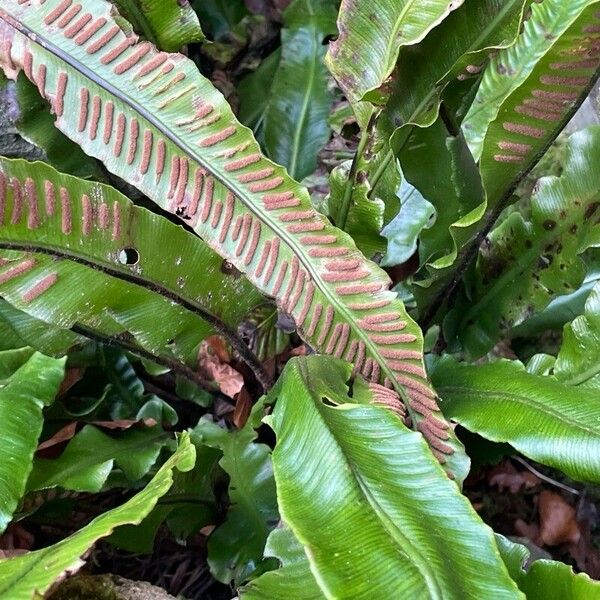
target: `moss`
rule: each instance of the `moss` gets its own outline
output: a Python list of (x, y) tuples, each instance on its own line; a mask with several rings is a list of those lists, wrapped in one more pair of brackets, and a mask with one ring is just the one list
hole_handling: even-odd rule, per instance
[(95, 576), (85, 575), (78, 575), (68, 579), (63, 583), (49, 596), (48, 600), (172, 600), (173, 596), (169, 595), (161, 588), (156, 587), (146, 582), (131, 581), (114, 575), (99, 575)]

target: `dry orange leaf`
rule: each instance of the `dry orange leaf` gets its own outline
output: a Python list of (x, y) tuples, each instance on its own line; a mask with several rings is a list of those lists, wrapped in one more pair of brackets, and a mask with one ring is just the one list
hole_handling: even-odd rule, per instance
[(540, 484), (541, 480), (535, 475), (529, 471), (518, 471), (509, 461), (505, 461), (491, 470), (488, 480), (490, 485), (499, 487), (500, 492), (507, 488), (513, 495), (523, 489), (530, 489)]
[(201, 343), (198, 353), (198, 369), (201, 376), (207, 381), (216, 383), (220, 391), (227, 396), (232, 398), (241, 391), (244, 384), (243, 376), (223, 360), (226, 355), (228, 359), (225, 347), (220, 345), (216, 340), (220, 340), (214, 335)]
[(540, 520), (540, 536), (541, 540), (545, 545), (552, 546), (558, 545), (564, 543), (577, 543), (581, 536), (581, 531), (576, 519), (576, 512), (575, 508), (568, 504), (560, 495), (545, 489), (538, 497), (538, 508)]

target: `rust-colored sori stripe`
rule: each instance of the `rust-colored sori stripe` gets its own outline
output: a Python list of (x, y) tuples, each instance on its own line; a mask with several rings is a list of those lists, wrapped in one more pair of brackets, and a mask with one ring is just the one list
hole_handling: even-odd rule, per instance
[(600, 11), (593, 7), (589, 7), (571, 28), (567, 34), (557, 42), (557, 48), (552, 51), (552, 59), (543, 62), (541, 71), (536, 69), (524, 86), (527, 90), (526, 96), (518, 98), (515, 102), (509, 101), (505, 110), (501, 110), (500, 125), (502, 131), (498, 133), (492, 158), (497, 163), (513, 164), (517, 168), (525, 168), (548, 140), (553, 139), (554, 134), (573, 111), (577, 104), (584, 96), (600, 65)]
[[(188, 223), (216, 251), (240, 269), (260, 290), (276, 299), (280, 308), (293, 318), (302, 337), (316, 349), (353, 362), (356, 371), (374, 383), (381, 402), (402, 415), (400, 408), (383, 389), (396, 391), (408, 407), (413, 424), (424, 434), (437, 457), (444, 463), (459, 445), (438, 409), (435, 395), (423, 368), (422, 335), (390, 288), (389, 277), (359, 253), (350, 238), (312, 208), (307, 192), (280, 167), (264, 158), (249, 131), (238, 124), (225, 100), (184, 56), (162, 52), (119, 29), (107, 3), (96, 0), (78, 3), (74, 0), (6, 0), (0, 9), (0, 27), (5, 41), (3, 65), (9, 75), (22, 68), (52, 105), (58, 127), (109, 168)], [(107, 209), (97, 214), (83, 206), (83, 234), (97, 223), (110, 236)], [(54, 190), (47, 205), (71, 202), (62, 190)], [(75, 225), (65, 209), (62, 227), (69, 230)], [(38, 73), (44, 73), (44, 81), (37, 81)]]

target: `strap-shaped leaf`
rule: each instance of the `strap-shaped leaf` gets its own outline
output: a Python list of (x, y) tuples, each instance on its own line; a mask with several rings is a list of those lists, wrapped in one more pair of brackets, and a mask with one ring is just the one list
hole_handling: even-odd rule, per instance
[(145, 488), (122, 505), (102, 514), (80, 530), (63, 540), (51, 546), (8, 559), (0, 562), (0, 597), (16, 600), (30, 600), (45, 593), (55, 580), (59, 579), (67, 571), (80, 566), (80, 558), (98, 539), (109, 536), (115, 528), (127, 524), (139, 524), (152, 511), (160, 497), (167, 493), (173, 482), (174, 470), (188, 471), (193, 467), (195, 459), (195, 449), (190, 443), (189, 435), (183, 432), (179, 440), (178, 449), (164, 464)]
[(167, 51), (178, 51), (185, 45), (195, 42), (201, 42), (204, 38), (198, 17), (187, 0), (113, 0), (120, 12), (134, 27), (135, 31), (160, 48)]
[[(334, 96), (328, 88), (328, 72), (323, 62), (326, 48), (322, 40), (335, 32), (335, 3), (331, 0), (295, 0), (283, 14), (284, 28), (281, 33), (281, 44), (279, 66), (273, 78), (263, 119), (264, 148), (269, 157), (286, 167), (290, 175), (299, 181), (313, 173), (317, 164), (317, 156), (329, 138), (330, 132), (327, 122)], [(254, 95), (249, 101), (256, 104)]]
[(545, 600), (597, 600), (600, 596), (600, 582), (593, 580), (585, 573), (574, 574), (573, 567), (562, 562), (544, 559), (537, 559), (531, 556), (528, 548), (520, 544), (515, 543), (500, 534), (496, 534), (496, 539), (499, 550), (512, 578), (529, 600), (541, 598)]
[(326, 60), (331, 71), (354, 108), (358, 110), (357, 116), (361, 126), (366, 126), (369, 110), (364, 111), (360, 104), (366, 94), (381, 87), (394, 69), (401, 48), (418, 42), (450, 13), (461, 5), (464, 0), (422, 0), (418, 2), (411, 0), (383, 0), (376, 2), (369, 0), (342, 0), (338, 20), (339, 38), (332, 43)]
[[(571, 117), (575, 109), (587, 95), (600, 67), (600, 3), (596, 0), (546, 0), (542, 3), (533, 5), (531, 17), (515, 46), (500, 53), (488, 67), (479, 95), (474, 102), (471, 115), (463, 125), (468, 132), (474, 115), (489, 103), (494, 107), (494, 99), (497, 95), (506, 96), (487, 128), (481, 154), (481, 170), (488, 197), (488, 204), (493, 207), (511, 188), (514, 182), (535, 163)], [(507, 95), (504, 89), (506, 85), (506, 73), (526, 73), (524, 80), (514, 82), (509, 78)]]
[[(24, 257), (9, 251), (0, 267), (0, 292), (15, 305), (46, 322), (70, 328), (77, 322), (109, 335), (120, 335), (124, 330), (134, 334), (139, 345), (155, 355), (171, 355), (191, 367), (195, 367), (197, 346), (203, 338), (216, 330), (228, 337), (243, 354), (245, 348), (242, 342), (236, 343), (235, 327), (251, 309), (263, 300), (244, 278), (234, 277), (221, 272), (222, 262), (201, 240), (163, 218), (135, 205), (127, 198), (111, 187), (62, 174), (46, 164), (0, 158), (0, 248), (27, 252)], [(238, 302), (223, 302), (226, 297), (238, 297)], [(195, 271), (198, 264), (204, 266), (201, 275)]]
[(520, 362), (507, 360), (481, 365), (464, 365), (447, 356), (435, 365), (432, 376), (444, 401), (445, 412), (464, 427), (496, 442), (508, 442), (520, 452), (538, 462), (561, 470), (574, 479), (600, 483), (600, 407), (597, 390), (565, 385), (552, 377), (528, 373)]
[[(53, 401), (63, 380), (65, 360), (51, 358), (35, 353), (4, 381), (0, 394), (0, 415), (3, 429), (2, 438), (3, 442), (0, 448), (0, 532), (4, 531), (25, 491), (27, 479), (32, 467), (32, 462), (37, 446), (43, 423), (42, 409)], [(7, 362), (6, 351), (0, 354), (3, 363)]]
[[(148, 42), (138, 43), (134, 35), (127, 37), (111, 16), (111, 6), (103, 0), (88, 0), (83, 8), (72, 0), (7, 0), (0, 10), (0, 30), (4, 39), (3, 69), (11, 76), (22, 68), (53, 106), (59, 128), (118, 175), (128, 180), (160, 205), (183, 218), (215, 251), (226, 257), (263, 292), (277, 299), (279, 307), (292, 315), (303, 338), (318, 350), (354, 361), (356, 369), (365, 376), (395, 388), (410, 406), (412, 419), (425, 434), (442, 460), (460, 446), (436, 407), (435, 394), (427, 381), (422, 359), (422, 333), (390, 290), (388, 276), (360, 254), (349, 237), (335, 228), (313, 209), (307, 192), (276, 165), (264, 158), (250, 132), (237, 122), (223, 97), (184, 56), (157, 52)], [(465, 461), (459, 456), (451, 467), (459, 478), (464, 474)]]
[(94, 425), (88, 424), (70, 441), (60, 456), (54, 459), (35, 458), (33, 469), (27, 483), (27, 492), (61, 486), (62, 489), (91, 492), (99, 492), (105, 484), (114, 466), (119, 466), (128, 482), (135, 483), (147, 474), (155, 463), (162, 449), (169, 439), (169, 435), (158, 426), (139, 430), (133, 429), (121, 432), (116, 436), (109, 436)]
[[(373, 598), (429, 598), (439, 600), (474, 598), (522, 598), (501, 562), (491, 530), (479, 518), (468, 501), (444, 475), (440, 467), (428, 454), (423, 440), (405, 427), (397, 416), (377, 405), (385, 399), (379, 386), (355, 379), (351, 399), (346, 382), (351, 373), (347, 364), (329, 357), (310, 356), (291, 359), (270, 397), (276, 402), (273, 414), (264, 419), (276, 433), (277, 440), (272, 457), (281, 518), (302, 544), (318, 586), (325, 598), (363, 600)], [(358, 546), (354, 541), (358, 535), (362, 541)]]

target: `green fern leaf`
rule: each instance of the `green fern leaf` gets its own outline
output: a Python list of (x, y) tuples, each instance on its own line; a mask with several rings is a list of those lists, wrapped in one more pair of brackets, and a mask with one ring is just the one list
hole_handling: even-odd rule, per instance
[(179, 216), (220, 255), (225, 257), (264, 293), (275, 298), (280, 309), (292, 316), (302, 337), (316, 349), (354, 362), (357, 373), (396, 389), (408, 406), (413, 421), (429, 441), (435, 453), (459, 479), (465, 475), (467, 460), (460, 450), (460, 444), (437, 408), (436, 396), (427, 379), (423, 363), (422, 334), (389, 287), (388, 276), (359, 253), (350, 237), (335, 228), (312, 208), (307, 191), (289, 177), (284, 169), (264, 158), (249, 130), (239, 124), (221, 94), (199, 73), (191, 61), (181, 55), (159, 52), (148, 42), (138, 43), (136, 35), (127, 35), (114, 20), (111, 5), (103, 0), (86, 1), (84, 10), (72, 0), (8, 0), (0, 10), (0, 32), (4, 40), (3, 70), (11, 77), (22, 69), (50, 102), (56, 115), (56, 126), (91, 155), (103, 161), (109, 170), (129, 181), (165, 209)]

